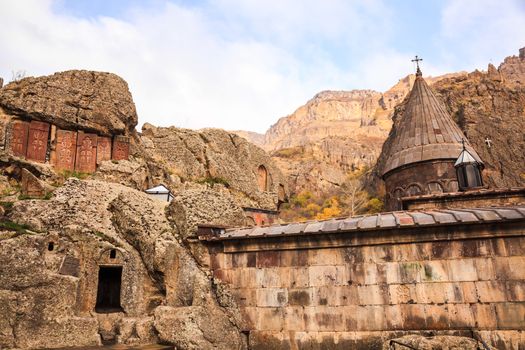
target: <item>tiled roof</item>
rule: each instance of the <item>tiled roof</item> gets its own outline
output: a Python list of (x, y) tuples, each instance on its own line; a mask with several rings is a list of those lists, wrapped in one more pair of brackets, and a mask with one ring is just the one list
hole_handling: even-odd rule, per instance
[[(436, 159), (447, 159), (456, 160), (462, 151), (462, 139), (467, 139), (458, 126), (452, 119), (442, 102), (438, 100), (421, 75), (417, 76), (413, 87), (408, 98), (402, 118), (392, 131), (390, 145), (382, 171), (383, 175), (392, 170), (405, 165), (422, 161)], [(482, 163), (480, 158), (472, 147), (466, 142), (466, 149), (478, 162)]]
[(242, 239), (261, 237), (269, 237), (314, 234), (355, 231), (365, 231), (434, 226), (499, 222), (518, 221), (525, 221), (525, 205), (518, 206), (456, 209), (436, 209), (417, 211), (402, 211), (382, 213), (373, 215), (334, 219), (323, 221), (316, 221), (278, 225), (223, 230), (219, 236), (201, 236), (200, 239), (208, 241)]

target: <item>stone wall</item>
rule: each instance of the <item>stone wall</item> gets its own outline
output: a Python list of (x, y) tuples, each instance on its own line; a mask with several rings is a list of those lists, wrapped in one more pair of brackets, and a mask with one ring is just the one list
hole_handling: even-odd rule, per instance
[(458, 184), (453, 160), (438, 160), (432, 161), (416, 163), (394, 170), (386, 174), (384, 178), (386, 191), (386, 210), (401, 210), (401, 198), (425, 194), (449, 192), (458, 192)]
[(245, 321), (245, 331), (249, 332), (249, 343), (251, 349), (298, 349), (309, 348), (351, 349), (380, 349), (385, 340), (412, 333), (470, 335), (470, 330), (498, 349), (521, 349), (525, 344), (525, 229), (522, 223), (495, 225), (486, 224), (442, 226), (388, 231), (379, 230), (354, 233), (345, 232), (319, 235), (302, 235), (291, 237), (260, 237), (256, 239), (232, 239), (210, 244), (211, 262), (215, 278), (227, 283), (232, 289)]

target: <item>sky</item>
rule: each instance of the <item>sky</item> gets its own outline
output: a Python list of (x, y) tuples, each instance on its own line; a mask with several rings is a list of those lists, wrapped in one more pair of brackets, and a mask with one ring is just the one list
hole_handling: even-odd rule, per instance
[(113, 72), (128, 82), (139, 116), (139, 128), (144, 121), (160, 126), (173, 126), (196, 129), (207, 127), (264, 132), (281, 117), (286, 116), (322, 90), (372, 89), (383, 92), (415, 69), (411, 60), (416, 54), (423, 58), (421, 65), (424, 75), (436, 75), (458, 71), (485, 70), (490, 61), (497, 66), (506, 56), (517, 55), (519, 47), (525, 47), (525, 0), (321, 0), (196, 0), (0, 0), (0, 75), (7, 84), (19, 70), (27, 76), (48, 75), (58, 71), (81, 69)]

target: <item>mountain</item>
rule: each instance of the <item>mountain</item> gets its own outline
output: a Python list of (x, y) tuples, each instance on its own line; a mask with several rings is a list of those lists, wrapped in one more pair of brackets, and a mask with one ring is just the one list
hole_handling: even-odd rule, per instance
[[(409, 75), (400, 80), (388, 90), (382, 93), (374, 90), (322, 91), (290, 115), (280, 118), (264, 135), (245, 131), (235, 131), (236, 134), (258, 145), (271, 153), (273, 159), (287, 177), (291, 192), (296, 194), (304, 190), (320, 195), (339, 189), (350, 171), (372, 167), (379, 155), (382, 145), (392, 127), (392, 116), (395, 106), (402, 102), (414, 83), (415, 75)], [(430, 84), (449, 77), (466, 75), (465, 71), (436, 77), (425, 78)]]

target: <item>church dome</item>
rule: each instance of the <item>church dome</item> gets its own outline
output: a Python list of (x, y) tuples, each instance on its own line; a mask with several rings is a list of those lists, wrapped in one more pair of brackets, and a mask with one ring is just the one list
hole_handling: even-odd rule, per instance
[[(463, 149), (462, 140), (466, 140), (465, 136), (446, 110), (444, 104), (438, 100), (423, 78), (419, 68), (414, 85), (409, 95), (402, 118), (389, 135), (390, 142), (382, 172), (383, 176), (393, 170), (415, 163), (436, 160), (456, 160)], [(482, 164), (481, 159), (473, 148), (468, 143), (464, 146), (468, 152), (478, 163)]]

